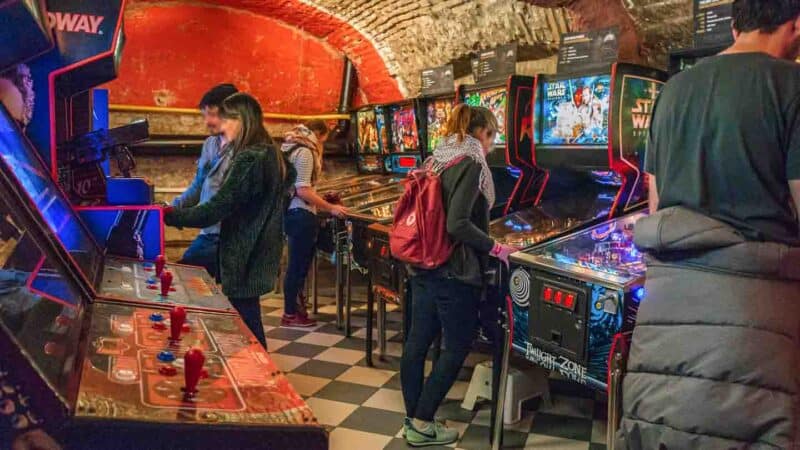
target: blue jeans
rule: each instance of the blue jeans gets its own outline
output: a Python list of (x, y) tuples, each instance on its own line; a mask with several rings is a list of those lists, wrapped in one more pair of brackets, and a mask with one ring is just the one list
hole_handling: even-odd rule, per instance
[(195, 266), (204, 267), (212, 277), (219, 281), (218, 264), (219, 235), (215, 234), (199, 234), (186, 250), (182, 258), (178, 263)]
[(285, 314), (292, 315), (297, 313), (297, 304), (298, 296), (303, 289), (313, 258), (316, 246), (319, 224), (316, 216), (308, 210), (297, 208), (287, 211), (285, 218), (285, 230), (288, 240), (288, 264), (284, 281), (284, 294)]
[[(432, 421), (437, 410), (456, 380), (458, 374), (470, 350), (476, 331), (481, 288), (469, 285), (456, 280), (426, 275), (412, 277), (411, 284), (412, 295), (411, 326), (403, 350), (401, 365), (401, 383), (407, 416), (426, 421)], [(425, 382), (424, 377), (424, 366), (428, 349), (441, 330), (442, 336), (442, 349), (439, 357), (435, 362), (431, 373)]]
[(261, 314), (260, 300), (257, 296), (250, 298), (229, 298), (231, 303), (240, 315), (242, 319), (264, 348), (266, 350), (267, 344)]

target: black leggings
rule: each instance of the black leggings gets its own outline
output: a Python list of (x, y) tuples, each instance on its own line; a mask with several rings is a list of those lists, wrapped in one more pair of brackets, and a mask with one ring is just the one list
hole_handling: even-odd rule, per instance
[(242, 319), (264, 348), (266, 351), (267, 345), (261, 314), (260, 301), (259, 297), (251, 297), (247, 298), (231, 298), (230, 301), (235, 308), (239, 313)]
[[(438, 408), (453, 385), (471, 347), (478, 320), (478, 311), (481, 289), (455, 280), (422, 275), (411, 278), (412, 293), (411, 326), (403, 351), (401, 367), (401, 383), (407, 416), (426, 421), (432, 421)], [(427, 351), (441, 329), (442, 335), (442, 350), (426, 382), (424, 379), (424, 368)]]

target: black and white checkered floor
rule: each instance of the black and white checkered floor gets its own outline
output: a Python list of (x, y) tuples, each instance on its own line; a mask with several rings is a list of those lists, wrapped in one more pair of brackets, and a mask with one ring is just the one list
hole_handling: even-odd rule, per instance
[[(262, 301), (262, 313), (267, 334), (269, 350), (276, 364), (287, 373), (292, 384), (307, 401), (321, 423), (330, 429), (330, 450), (409, 449), (400, 435), (404, 413), (399, 374), (399, 357), (402, 353), (399, 312), (389, 313), (387, 360), (381, 361), (375, 356), (375, 368), (367, 368), (364, 357), (365, 313), (363, 307), (353, 315), (353, 337), (346, 339), (335, 323), (335, 307), (330, 304), (320, 307), (317, 327), (309, 329), (280, 328), (283, 302), (281, 296), (267, 296)], [(504, 449), (596, 450), (605, 449), (605, 405), (595, 400), (594, 395), (570, 383), (551, 380), (552, 405), (543, 406), (537, 399), (524, 406), (522, 421), (505, 427)], [(459, 442), (446, 448), (473, 450), (489, 448), (489, 406), (487, 402), (477, 404), (474, 411), (462, 409), (461, 403), (467, 390), (475, 364), (491, 359), (488, 354), (472, 353), (438, 414), (450, 426), (462, 432)], [(330, 300), (321, 297), (321, 305)]]

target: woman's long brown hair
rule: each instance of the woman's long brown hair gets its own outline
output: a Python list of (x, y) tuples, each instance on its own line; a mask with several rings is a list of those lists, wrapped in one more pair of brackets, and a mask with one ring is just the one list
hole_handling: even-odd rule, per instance
[(444, 136), (458, 135), (458, 142), (462, 142), (468, 134), (471, 134), (481, 127), (496, 132), (500, 129), (497, 120), (493, 113), (487, 108), (478, 106), (474, 107), (461, 103), (454, 108), (449, 118), (444, 127)]
[(264, 126), (262, 110), (257, 100), (249, 94), (243, 93), (236, 93), (226, 98), (222, 103), (221, 116), (225, 119), (241, 120), (242, 127), (238, 136), (229, 144), (234, 157), (244, 149), (260, 148), (274, 152), (281, 175), (281, 179), (286, 180), (286, 169), (283, 156)]

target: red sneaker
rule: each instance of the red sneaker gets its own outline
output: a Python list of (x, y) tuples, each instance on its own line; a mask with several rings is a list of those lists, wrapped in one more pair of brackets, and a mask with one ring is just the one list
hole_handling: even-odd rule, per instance
[(313, 327), (317, 325), (316, 320), (307, 317), (303, 317), (298, 314), (292, 315), (288, 315), (284, 314), (281, 322), (281, 326), (290, 327), (297, 327), (304, 328)]

